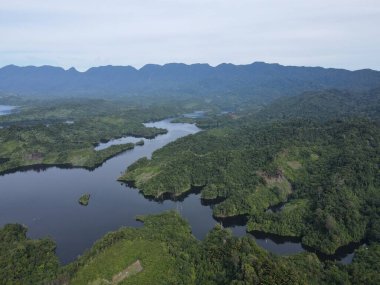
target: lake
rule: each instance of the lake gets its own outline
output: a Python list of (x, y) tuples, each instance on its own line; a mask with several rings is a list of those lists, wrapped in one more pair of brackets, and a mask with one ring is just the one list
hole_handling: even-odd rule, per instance
[(0, 105), (0, 116), (4, 115), (8, 115), (8, 114), (12, 113), (12, 111), (17, 107), (13, 106), (5, 105)]
[(206, 113), (204, 112), (206, 111), (195, 111), (191, 113), (184, 114), (183, 117), (188, 118), (196, 119), (200, 118), (204, 118)]
[[(203, 239), (209, 230), (213, 228), (218, 221), (213, 219), (211, 206), (201, 201), (200, 194), (192, 193), (181, 201), (173, 201), (167, 200), (159, 202), (147, 199), (135, 189), (130, 188), (116, 180), (130, 164), (142, 157), (151, 157), (152, 152), (181, 137), (199, 132), (199, 128), (192, 124), (172, 123), (168, 119), (157, 122), (144, 124), (148, 127), (154, 127), (167, 129), (169, 133), (158, 136), (154, 139), (144, 139), (144, 145), (125, 152), (107, 161), (100, 167), (92, 171), (81, 169), (62, 169), (55, 167), (13, 173), (0, 176), (0, 226), (9, 223), (20, 223), (29, 227), (28, 236), (32, 238), (51, 237), (57, 242), (57, 254), (63, 264), (73, 260), (87, 249), (91, 247), (94, 242), (110, 231), (116, 230), (122, 226), (141, 227), (142, 223), (136, 221), (135, 216), (143, 214), (152, 214), (171, 209), (177, 210), (191, 225), (193, 234), (199, 239)], [(276, 254), (284, 255), (297, 253), (305, 250), (299, 241), (256, 233), (249, 237), (255, 238), (257, 243), (264, 248)], [(223, 221), (224, 226), (229, 227), (236, 236), (246, 236), (246, 228), (243, 222), (235, 221), (231, 222)], [(96, 149), (103, 149), (111, 145), (139, 140), (131, 137), (126, 137), (98, 145)], [(85, 193), (91, 194), (89, 205), (85, 207), (78, 203), (79, 197)], [(352, 249), (337, 259), (346, 258), (345, 262), (349, 262), (352, 258)]]

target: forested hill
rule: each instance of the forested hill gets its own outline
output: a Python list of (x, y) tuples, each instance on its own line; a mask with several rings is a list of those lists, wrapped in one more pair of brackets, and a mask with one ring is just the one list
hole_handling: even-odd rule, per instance
[[(221, 219), (245, 215), (249, 220), (247, 230), (301, 238), (303, 244), (326, 254), (332, 254), (341, 247), (351, 243), (365, 241), (376, 243), (380, 242), (379, 204), (380, 198), (379, 161), (380, 157), (379, 89), (365, 92), (345, 92), (335, 90), (305, 93), (299, 96), (279, 99), (261, 110), (247, 115), (237, 113), (233, 116), (217, 117), (218, 123), (206, 131), (180, 139), (154, 152), (151, 159), (141, 159), (130, 166), (120, 180), (135, 184), (145, 195), (159, 198), (169, 194), (175, 198), (189, 190), (192, 186), (201, 187), (201, 197), (206, 201), (217, 201), (213, 208), (213, 215)], [(274, 213), (270, 207), (281, 205), (282, 209)]]
[(348, 118), (349, 117), (359, 117), (373, 120), (380, 121), (380, 88), (364, 92), (352, 92), (336, 90), (314, 91), (306, 92), (302, 94), (295, 96), (283, 98), (279, 98), (259, 112), (256, 117), (264, 121), (271, 120), (296, 119), (308, 119), (324, 121)]
[(129, 66), (107, 66), (91, 68), (85, 72), (80, 72), (72, 68), (67, 70), (57, 67), (48, 66), (36, 67), (20, 67), (12, 65), (0, 68), (0, 94), (14, 94), (34, 96), (79, 96), (116, 96), (150, 94), (155, 95), (167, 94), (198, 95), (234, 95), (256, 99), (261, 102), (288, 95), (295, 95), (307, 91), (328, 89), (332, 88), (359, 91), (368, 90), (380, 87), (380, 72), (368, 69), (364, 70), (352, 71), (340, 69), (328, 69), (317, 67), (302, 67), (286, 66), (258, 62), (247, 65), (222, 64), (215, 67), (206, 64), (199, 64), (187, 65), (183, 64), (147, 65), (138, 70)]

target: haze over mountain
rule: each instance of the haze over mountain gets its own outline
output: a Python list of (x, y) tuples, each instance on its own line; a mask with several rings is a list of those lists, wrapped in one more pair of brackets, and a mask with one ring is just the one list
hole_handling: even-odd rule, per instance
[(282, 97), (269, 104), (263, 110), (257, 114), (256, 118), (264, 121), (273, 120), (279, 120), (290, 119), (326, 121), (333, 120), (340, 120), (355, 117), (365, 118), (380, 122), (380, 87), (366, 92), (352, 92), (333, 89), (332, 90), (312, 91), (306, 92), (299, 95), (288, 97)]
[(380, 72), (368, 69), (353, 71), (329, 68), (284, 66), (277, 64), (269, 64), (261, 62), (257, 62), (247, 65), (223, 64), (213, 67), (207, 64), (195, 64), (189, 65), (178, 63), (159, 65), (149, 64), (139, 69), (129, 66), (105, 66), (91, 68), (84, 72), (80, 72), (73, 68), (66, 70), (60, 67), (46, 66), (37, 67), (33, 66), (21, 67), (13, 65), (6, 66), (0, 69), (0, 94), (15, 94), (25, 96), (51, 97), (56, 96), (69, 96), (102, 97), (145, 95), (206, 95), (221, 95), (225, 94), (255, 97), (261, 101), (268, 101), (281, 96), (294, 95), (307, 91), (328, 89), (332, 88), (356, 91), (365, 91), (380, 87)]

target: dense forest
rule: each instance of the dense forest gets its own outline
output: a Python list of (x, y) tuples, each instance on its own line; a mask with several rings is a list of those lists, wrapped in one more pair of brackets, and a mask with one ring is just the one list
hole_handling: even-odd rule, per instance
[(59, 268), (59, 264), (58, 259), (55, 254), (55, 243), (50, 239), (33, 240), (26, 237), (27, 230), (24, 226), (16, 224), (9, 224), (0, 229), (0, 276), (1, 284), (7, 285), (14, 284), (20, 285), (29, 284), (42, 284), (55, 278)]
[[(171, 194), (173, 199), (194, 187), (202, 187), (201, 193), (204, 200), (216, 200), (220, 202), (213, 206), (214, 216), (220, 218), (244, 215), (248, 217), (248, 230), (257, 230), (284, 236), (293, 236), (302, 238), (302, 243), (326, 254), (333, 254), (339, 247), (355, 242), (364, 241), (379, 242), (379, 197), (380, 130), (378, 121), (346, 114), (346, 118), (339, 120), (321, 120), (323, 113), (320, 118), (308, 117), (307, 107), (303, 107), (304, 113), (288, 120), (260, 121), (266, 111), (275, 108), (270, 106), (257, 114), (240, 118), (223, 126), (180, 139), (155, 152), (150, 160), (144, 158), (131, 165), (120, 180), (132, 183), (146, 195), (158, 198)], [(315, 96), (323, 107), (327, 99), (331, 101), (342, 96), (340, 92), (329, 92), (320, 97), (318, 92)], [(363, 100), (368, 106), (358, 105), (358, 109), (370, 108), (374, 103)], [(280, 211), (274, 212), (269, 208), (278, 204), (283, 205)], [(340, 109), (341, 104), (331, 104), (330, 108)], [(309, 110), (313, 110), (315, 102), (309, 101)], [(375, 93), (374, 102), (378, 104), (380, 97)]]
[(321, 121), (334, 120), (352, 117), (368, 118), (373, 120), (380, 121), (380, 89), (373, 89), (366, 92), (357, 92), (337, 90), (328, 90), (308, 92), (287, 98), (283, 98), (279, 99), (265, 107), (263, 111), (258, 114), (256, 118), (267, 121), (269, 120), (304, 119), (311, 119)]

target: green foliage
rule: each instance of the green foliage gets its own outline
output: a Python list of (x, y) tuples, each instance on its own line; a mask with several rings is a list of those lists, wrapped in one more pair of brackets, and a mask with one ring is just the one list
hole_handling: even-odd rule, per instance
[(0, 277), (3, 284), (11, 285), (16, 284), (109, 284), (113, 277), (127, 269), (138, 260), (142, 267), (142, 271), (130, 270), (131, 274), (119, 284), (181, 284), (185, 285), (198, 284), (218, 285), (225, 284), (365, 284), (378, 284), (378, 265), (380, 261), (380, 247), (378, 243), (374, 243), (369, 246), (362, 246), (356, 253), (353, 264), (345, 266), (330, 262), (322, 263), (314, 254), (304, 253), (286, 257), (274, 256), (258, 246), (251, 237), (236, 238), (232, 236), (231, 232), (216, 225), (203, 241), (198, 241), (192, 236), (190, 227), (176, 212), (170, 211), (161, 214), (137, 217), (145, 224), (140, 228), (122, 228), (117, 231), (109, 233), (94, 244), (92, 248), (72, 263), (60, 269), (54, 253), (54, 243), (48, 239), (30, 240), (25, 237), (26, 229), (20, 225), (6, 225), (0, 232)]
[(378, 270), (380, 262), (380, 243), (374, 243), (368, 246), (363, 246), (358, 250), (356, 252), (353, 262), (349, 267), (348, 270), (350, 274), (352, 284), (366, 284), (371, 285), (380, 284), (380, 275)]
[(152, 138), (167, 131), (162, 129), (145, 127), (143, 123), (147, 121), (163, 119), (183, 110), (174, 103), (169, 106), (156, 105), (152, 107), (136, 106), (122, 102), (99, 100), (82, 100), (72, 102), (63, 100), (50, 102), (35, 103), (28, 107), (21, 108), (20, 112), (9, 116), (1, 116), (0, 123), (6, 128), (0, 128), (0, 173), (24, 167), (36, 165), (60, 165), (77, 167), (94, 168), (98, 166), (108, 159), (126, 150), (133, 148), (134, 144), (116, 145), (97, 152), (94, 147), (101, 142), (106, 142), (112, 139), (129, 135), (139, 137)]
[(96, 280), (111, 280), (117, 273), (122, 271), (138, 259), (141, 263), (143, 270), (134, 276), (127, 277), (121, 284), (170, 284), (171, 279), (175, 269), (175, 259), (169, 253), (168, 247), (164, 243), (156, 241), (138, 240), (123, 240), (114, 244), (109, 248), (99, 254), (86, 264), (75, 276), (72, 280), (70, 284), (90, 284)]
[(260, 249), (252, 239), (248, 238), (236, 239), (229, 232), (218, 227), (211, 231), (203, 242), (197, 242), (192, 235), (187, 224), (174, 212), (167, 212), (159, 215), (142, 217), (145, 227), (134, 230), (125, 228), (110, 234), (95, 244), (93, 248), (80, 259), (75, 266), (70, 264), (69, 268), (76, 268), (72, 278), (72, 284), (87, 284), (91, 281), (104, 279), (109, 280), (115, 275), (137, 259), (141, 260), (144, 270), (127, 279), (121, 284), (275, 284), (305, 284), (306, 282), (302, 272), (294, 268), (292, 263), (283, 258), (277, 258)]
[(84, 194), (80, 197), (78, 201), (79, 203), (80, 204), (84, 206), (87, 206), (89, 203), (90, 198), (90, 194), (86, 193)]
[(203, 261), (205, 262), (201, 264), (202, 268), (199, 268), (198, 284), (305, 284), (306, 282), (300, 271), (293, 267), (291, 262), (289, 262), (284, 258), (277, 258), (268, 254), (267, 252), (259, 248), (253, 239), (246, 237), (238, 239), (231, 236), (229, 232), (217, 227), (209, 233), (202, 245)]
[(283, 206), (280, 211), (276, 212), (269, 210), (256, 215), (251, 217), (247, 225), (247, 230), (250, 231), (256, 230), (268, 233), (272, 233), (284, 236), (302, 236), (307, 234), (306, 229), (307, 228), (305, 224), (310, 210), (309, 202), (305, 199), (298, 199), (290, 201)]
[(9, 224), (0, 229), (0, 276), (1, 284), (8, 285), (17, 285), (42, 284), (56, 277), (59, 269), (59, 263), (57, 258), (55, 255), (55, 243), (49, 239), (31, 240), (26, 237), (27, 229), (21, 225), (15, 224)]
[(268, 105), (263, 111), (258, 114), (256, 118), (262, 120), (272, 120), (301, 119), (310, 119), (323, 121), (346, 118), (355, 116), (356, 117), (369, 118), (380, 121), (380, 89), (378, 88), (365, 92), (352, 92), (336, 90), (311, 91), (295, 96), (287, 98), (281, 98)]
[[(130, 166), (120, 180), (132, 182), (146, 195), (157, 197), (170, 193), (175, 198), (195, 186), (201, 187), (202, 198), (223, 201), (213, 207), (214, 215), (220, 217), (249, 215), (248, 229), (302, 238), (302, 243), (329, 255), (350, 242), (366, 240), (370, 244), (359, 249), (351, 265), (345, 266), (330, 262), (320, 262), (314, 254), (302, 254), (289, 257), (276, 257), (259, 248), (251, 238), (233, 238), (229, 232), (217, 226), (204, 241), (197, 241), (192, 235), (188, 224), (172, 211), (158, 215), (139, 217), (144, 223), (144, 227), (136, 229), (124, 228), (106, 235), (76, 261), (63, 269), (57, 280), (71, 280), (75, 285), (107, 280), (137, 260), (141, 260), (144, 270), (125, 280), (124, 284), (257, 284), (379, 284), (378, 274), (380, 231), (380, 154), (379, 97), (378, 89), (366, 93), (358, 94), (335, 91), (309, 93), (274, 103), (259, 112), (247, 106), (238, 115), (219, 117), (214, 112), (207, 118), (194, 121), (208, 130), (178, 140), (155, 152), (150, 160), (144, 157)], [(175, 105), (159, 106), (118, 104), (101, 100), (85, 102), (78, 108), (66, 102), (47, 106), (26, 108), (19, 114), (0, 119), (2, 123), (11, 126), (0, 130), (0, 172), (26, 165), (43, 164), (68, 164), (73, 166), (94, 167), (108, 158), (134, 146), (130, 144), (114, 146), (98, 152), (93, 149), (97, 143), (125, 135), (152, 137), (165, 131), (145, 128), (141, 122), (165, 117), (185, 110)], [(0, 232), (1, 252), (0, 263), (1, 277), (9, 284), (37, 284), (55, 277), (58, 271), (58, 263), (54, 255), (54, 244), (49, 240), (32, 241), (25, 238), (26, 230), (20, 226), (7, 226)], [(184, 105), (196, 108), (191, 100)], [(64, 120), (73, 120), (74, 124), (65, 124)], [(235, 98), (241, 107), (243, 101)], [(284, 206), (275, 210), (279, 204)]]
[[(337, 248), (353, 241), (359, 241), (367, 237), (370, 230), (373, 237), (378, 237), (378, 221), (372, 217), (378, 214), (378, 205), (374, 204), (371, 208), (366, 207), (366, 202), (380, 186), (379, 171), (380, 147), (380, 128), (376, 123), (360, 120), (334, 121), (324, 123), (299, 121), (256, 125), (247, 121), (241, 125), (227, 128), (215, 129), (183, 138), (162, 148), (154, 153), (151, 160), (144, 159), (131, 166), (120, 179), (134, 182), (144, 194), (158, 197), (166, 192), (178, 195), (188, 190), (193, 186), (202, 186), (202, 198), (209, 199), (221, 197), (225, 200), (213, 208), (214, 215), (221, 217), (248, 214), (252, 217), (249, 229), (264, 229), (277, 234), (303, 237), (303, 243), (329, 254), (334, 253)], [(277, 213), (266, 213), (266, 208), (288, 200), (295, 201)]]
[(238, 238), (233, 237), (230, 232), (217, 225), (210, 231), (205, 240), (199, 242), (192, 236), (188, 224), (174, 211), (155, 215), (140, 217), (144, 222), (144, 226), (138, 229), (124, 228), (108, 234), (94, 245), (92, 249), (81, 257), (77, 262), (66, 267), (66, 272), (71, 271), (71, 284), (88, 284), (95, 280), (111, 280), (113, 276), (124, 269), (138, 259), (144, 267), (142, 271), (124, 280), (121, 284), (205, 284), (209, 285), (226, 284), (351, 284), (359, 284), (368, 280), (369, 284), (375, 284), (378, 280), (376, 273), (378, 261), (378, 245), (374, 246), (372, 250), (364, 247), (359, 250), (352, 265), (345, 266), (330, 262), (322, 263), (315, 254), (305, 253), (294, 255), (290, 257), (277, 257), (260, 248), (253, 239), (248, 237)]
[[(144, 227), (138, 229), (128, 228), (122, 228), (115, 232), (111, 232), (94, 244), (94, 246), (75, 262), (67, 266), (64, 271), (66, 275), (71, 276), (73, 284), (87, 284), (91, 281), (104, 279), (111, 280), (113, 276), (124, 269), (137, 260), (140, 260), (143, 271), (125, 280), (120, 284), (193, 284), (195, 274), (190, 254), (195, 253), (198, 248), (198, 243), (191, 233), (189, 225), (175, 212), (165, 212), (160, 215), (139, 217), (144, 223)], [(188, 249), (188, 252), (183, 252), (183, 248)]]

